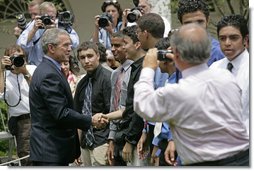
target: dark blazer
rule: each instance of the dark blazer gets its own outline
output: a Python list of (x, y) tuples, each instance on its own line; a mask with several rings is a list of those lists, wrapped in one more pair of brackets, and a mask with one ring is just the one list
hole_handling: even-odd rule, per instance
[(65, 77), (54, 64), (53, 62), (46, 58), (42, 58), (44, 59), (35, 71), (30, 84), (29, 101), (30, 103), (31, 119), (30, 153), (30, 159), (33, 161), (63, 163), (70, 163), (74, 161), (74, 159), (80, 156), (80, 146), (77, 132), (77, 128), (81, 129), (85, 131), (91, 126), (91, 118), (83, 115), (73, 110), (73, 97), (68, 83)]

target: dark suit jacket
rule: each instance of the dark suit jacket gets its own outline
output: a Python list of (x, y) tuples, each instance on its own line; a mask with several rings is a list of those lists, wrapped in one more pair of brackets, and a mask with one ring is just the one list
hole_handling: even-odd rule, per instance
[(30, 84), (29, 100), (30, 104), (31, 118), (32, 127), (31, 125), (30, 148), (30, 159), (33, 161), (62, 163), (70, 163), (74, 161), (74, 159), (80, 156), (80, 149), (77, 131), (77, 128), (81, 129), (85, 131), (91, 126), (91, 118), (83, 115), (73, 110), (73, 100), (71, 91), (68, 82), (64, 76), (54, 64), (53, 62), (44, 57), (42, 62), (35, 71)]

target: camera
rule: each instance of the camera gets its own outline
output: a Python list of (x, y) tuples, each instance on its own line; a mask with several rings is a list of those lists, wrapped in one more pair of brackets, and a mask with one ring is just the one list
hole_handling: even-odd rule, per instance
[(11, 66), (13, 65), (17, 67), (19, 67), (23, 66), (25, 62), (24, 57), (24, 55), (14, 55), (10, 57), (10, 58), (12, 65), (9, 65), (5, 66), (5, 69), (10, 70), (12, 70)]
[(159, 61), (163, 61), (172, 62), (173, 60), (166, 57), (166, 54), (169, 53), (174, 53), (170, 50), (158, 50), (157, 55)]
[(24, 15), (25, 14), (19, 14), (16, 16), (17, 22), (18, 27), (22, 30), (25, 30), (27, 23), (26, 19)]
[(99, 27), (103, 27), (101, 28), (108, 26), (109, 26), (109, 22), (113, 23), (111, 22), (113, 22), (112, 19), (112, 15), (111, 15), (108, 13), (103, 13), (100, 17), (98, 23)]
[(74, 16), (69, 12), (71, 11), (62, 11), (64, 12), (60, 12), (58, 15), (58, 27), (61, 28), (65, 29), (68, 33), (71, 33), (72, 29), (71, 27), (74, 21)]
[(51, 20), (53, 18), (47, 14), (44, 15), (39, 18), (41, 19), (43, 24), (46, 25), (50, 25), (52, 24)]
[(131, 9), (127, 16), (127, 18), (128, 22), (133, 23), (134, 22), (142, 15), (141, 12), (140, 8), (136, 7), (132, 9)]

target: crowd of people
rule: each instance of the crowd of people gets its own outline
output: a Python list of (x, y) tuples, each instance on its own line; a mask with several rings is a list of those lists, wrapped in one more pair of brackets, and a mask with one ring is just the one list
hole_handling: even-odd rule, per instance
[(134, 0), (133, 4), (140, 13), (135, 21), (129, 21), (131, 9), (122, 9), (118, 0), (105, 0), (101, 7), (103, 14), (95, 16), (95, 26), (90, 40), (80, 42), (78, 34), (71, 26), (62, 27), (55, 4), (38, 0), (34, 0), (28, 4), (30, 14), (32, 19), (23, 30), (14, 29), (17, 41), (14, 45), (9, 47), (1, 58), (0, 73), (0, 98), (4, 100), (8, 107), (8, 129), (17, 141), (17, 154), (19, 158), (29, 156), (20, 162), (22, 166), (182, 166), (249, 166), (249, 37), (248, 23), (244, 17), (238, 14), (225, 15), (218, 21), (217, 28), (218, 41), (208, 31), (210, 15), (208, 6), (204, 0), (179, 0), (177, 14), (181, 27), (172, 29), (169, 21), (153, 11), (153, 4), (148, 0)]

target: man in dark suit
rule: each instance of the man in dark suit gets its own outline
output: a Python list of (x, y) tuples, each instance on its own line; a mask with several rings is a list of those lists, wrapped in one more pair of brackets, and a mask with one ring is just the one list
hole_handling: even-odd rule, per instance
[(66, 31), (56, 28), (46, 30), (41, 39), (43, 51), (46, 55), (44, 57), (42, 62), (35, 71), (30, 86), (29, 99), (31, 111), (31, 120), (32, 126), (31, 126), (30, 149), (31, 150), (30, 157), (33, 162), (33, 165), (38, 166), (66, 166), (80, 156), (80, 148), (77, 131), (77, 128), (86, 131), (91, 125), (98, 127), (105, 126), (108, 121), (100, 116), (102, 115), (89, 116), (83, 115), (73, 110), (73, 99), (69, 85), (61, 70), (61, 63), (69, 60), (71, 49), (71, 40), (69, 35)]

